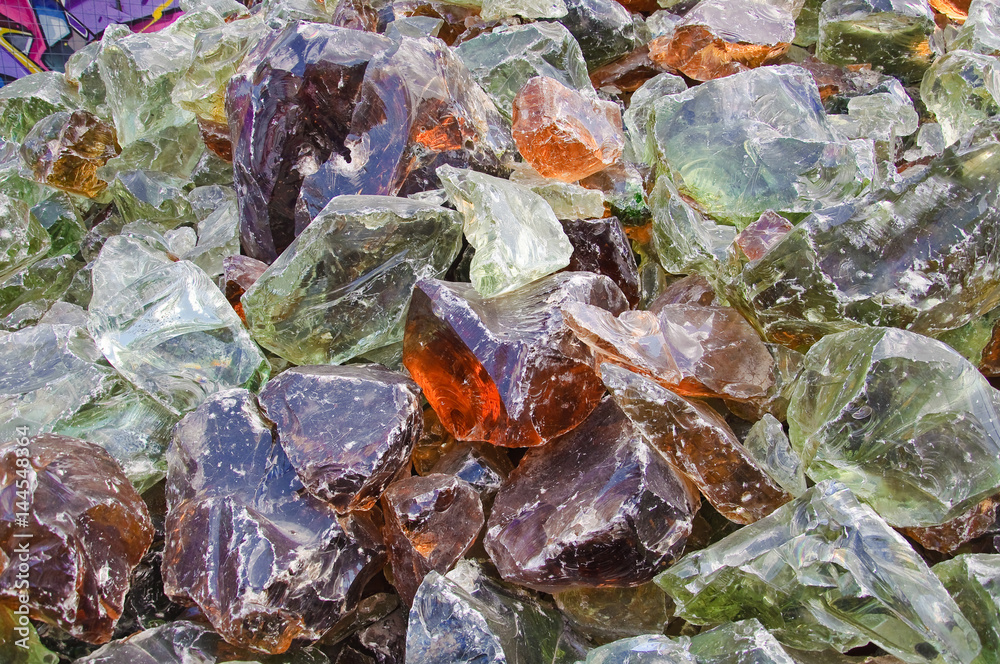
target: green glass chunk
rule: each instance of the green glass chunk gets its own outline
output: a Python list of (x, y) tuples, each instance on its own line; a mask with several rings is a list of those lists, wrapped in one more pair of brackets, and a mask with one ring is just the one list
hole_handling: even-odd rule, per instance
[(79, 99), (74, 88), (68, 83), (60, 72), (42, 72), (23, 77), (0, 87), (0, 139), (20, 143), (38, 121), (56, 112), (74, 110), (79, 105)]
[(171, 99), (172, 90), (188, 64), (192, 47), (192, 39), (184, 35), (172, 34), (168, 31), (134, 33), (124, 26), (113, 24), (105, 29), (97, 57), (101, 77), (106, 89), (106, 100), (116, 127), (119, 144), (124, 148), (138, 139), (167, 127), (183, 125), (194, 121), (194, 114), (175, 106)]
[(551, 208), (542, 197), (523, 186), (498, 178), (473, 171), (443, 166), (436, 171), (450, 200), (464, 218), (463, 232), (470, 245), (476, 250), (469, 267), (472, 284), (481, 295), (488, 297), (510, 292), (568, 266), (573, 248)]
[(689, 554), (657, 578), (657, 582), (677, 602), (677, 614), (696, 624), (713, 624), (750, 618), (757, 618), (782, 644), (806, 650), (835, 649), (842, 652), (870, 641), (907, 662), (969, 664), (981, 648), (975, 631), (940, 582), (902, 536), (889, 527), (872, 509), (860, 503), (846, 487), (834, 481), (824, 481), (763, 519), (745, 527), (702, 550)]
[(961, 554), (952, 559), (934, 565), (932, 569), (959, 607), (975, 628), (982, 645), (982, 651), (972, 664), (987, 664), (1000, 661), (1000, 554)]
[(965, 324), (1000, 305), (1000, 267), (992, 240), (1000, 223), (1000, 194), (995, 185), (996, 173), (1000, 172), (1000, 122), (991, 119), (928, 165), (908, 176), (900, 185), (871, 200), (813, 214), (790, 231), (758, 261), (748, 264), (729, 287), (728, 295), (771, 338), (792, 347), (806, 348), (822, 335), (863, 324), (900, 327), (934, 336)]
[(557, 218), (561, 220), (590, 219), (603, 217), (605, 212), (604, 197), (601, 191), (541, 176), (526, 163), (516, 163), (510, 178), (511, 182), (527, 187), (540, 196), (549, 204)]
[(45, 256), (51, 245), (49, 235), (37, 220), (30, 215), (28, 205), (21, 201), (0, 193), (0, 281), (5, 280), (31, 263)]
[(231, 387), (257, 388), (267, 377), (268, 363), (247, 332), (233, 308), (204, 271), (189, 261), (172, 262), (164, 253), (137, 240), (117, 235), (105, 244), (93, 268), (94, 291), (89, 310), (91, 315), (90, 330), (101, 352), (119, 372), (175, 414), (193, 410), (211, 393)]
[(44, 303), (41, 311), (47, 310), (52, 301), (60, 299), (69, 287), (76, 273), (84, 264), (65, 254), (40, 260), (15, 273), (0, 283), (0, 318), (6, 317), (19, 307), (29, 302)]
[(32, 434), (51, 432), (84, 438), (105, 448), (121, 465), (126, 475), (141, 491), (155, 483), (165, 475), (163, 456), (176, 418), (147, 396), (122, 379), (113, 369), (105, 364), (99, 351), (85, 329), (76, 325), (41, 323), (0, 338), (0, 362), (4, 376), (0, 383), (0, 416), (4, 423), (0, 431), (5, 441), (14, 436), (16, 426), (26, 426)]
[(786, 491), (793, 496), (801, 495), (806, 489), (806, 481), (802, 464), (792, 447), (781, 423), (772, 415), (767, 413), (751, 427), (743, 445), (760, 467)]
[(158, 223), (168, 230), (182, 223), (196, 221), (184, 189), (185, 182), (177, 178), (153, 171), (138, 170), (118, 173), (110, 188), (119, 214), (125, 223), (141, 220)]
[(30, 208), (30, 214), (47, 232), (50, 238), (50, 245), (48, 256), (74, 255), (80, 250), (81, 242), (87, 231), (74, 205), (70, 194), (57, 190)]
[(501, 27), (466, 41), (456, 47), (455, 51), (469, 69), (474, 77), (494, 102), (500, 113), (509, 121), (512, 117), (514, 97), (529, 79), (539, 75), (551, 78), (573, 89), (594, 94), (586, 63), (579, 45), (570, 32), (562, 24), (540, 22), (527, 25)]
[(260, 345), (297, 364), (336, 364), (403, 339), (403, 328), (414, 284), (420, 279), (442, 277), (459, 252), (461, 240), (461, 218), (455, 211), (406, 199), (378, 196), (341, 196), (332, 200), (241, 298), (250, 330)]
[(668, 171), (680, 191), (694, 199), (708, 214), (721, 221), (744, 227), (769, 209), (779, 212), (803, 212), (848, 200), (862, 193), (866, 183), (863, 151), (834, 131), (823, 111), (816, 85), (810, 75), (799, 67), (786, 65), (756, 69), (704, 83), (679, 94), (666, 95), (655, 103), (653, 133), (661, 170)]
[(935, 26), (932, 12), (927, 0), (825, 0), (819, 12), (819, 29), (816, 53), (819, 60), (836, 65), (856, 65), (868, 63), (890, 75), (900, 77), (906, 84), (918, 84), (933, 55), (927, 41)]
[(735, 227), (721, 225), (701, 214), (685, 201), (669, 178), (661, 175), (648, 199), (653, 216), (652, 235), (657, 257), (663, 269), (672, 274), (700, 273), (711, 281), (723, 271), (723, 265), (737, 233)]
[(968, 17), (951, 45), (952, 49), (962, 49), (988, 55), (1000, 55), (1000, 6), (993, 0), (972, 0), (968, 9)]
[(976, 367), (940, 341), (902, 330), (887, 328), (862, 328), (825, 337), (808, 351), (788, 408), (789, 439), (813, 480), (835, 479), (845, 484), (892, 525), (906, 527), (938, 525), (956, 517), (1000, 488), (1000, 392), (992, 388)]
[(180, 77), (172, 92), (173, 102), (182, 108), (195, 114), (200, 118), (228, 125), (228, 120), (225, 109), (225, 91), (229, 81), (250, 49), (267, 35), (268, 28), (259, 14), (200, 31), (195, 38), (190, 56), (190, 64)]
[(937, 59), (925, 74), (920, 87), (920, 97), (929, 110), (934, 113), (941, 127), (946, 145), (954, 143), (966, 133), (983, 122), (986, 118), (997, 115), (1000, 111), (1000, 59), (964, 50), (954, 50)]

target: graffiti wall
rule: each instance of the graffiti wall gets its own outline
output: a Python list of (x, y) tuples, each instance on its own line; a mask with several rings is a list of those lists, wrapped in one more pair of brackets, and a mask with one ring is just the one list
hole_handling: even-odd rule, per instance
[(155, 31), (169, 24), (180, 15), (179, 0), (0, 0), (0, 86), (26, 74), (49, 70), (62, 71), (66, 61), (73, 52), (88, 43), (100, 38), (106, 26), (112, 23), (128, 24), (134, 31)]

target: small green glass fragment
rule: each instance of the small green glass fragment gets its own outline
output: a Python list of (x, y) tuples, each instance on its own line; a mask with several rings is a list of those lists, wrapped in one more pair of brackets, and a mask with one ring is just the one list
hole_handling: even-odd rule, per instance
[(51, 245), (49, 235), (37, 220), (30, 215), (28, 205), (21, 201), (0, 193), (0, 281), (5, 280), (31, 263), (45, 256)]
[(935, 564), (932, 569), (959, 607), (975, 628), (982, 645), (982, 652), (971, 664), (989, 664), (1000, 660), (1000, 554), (961, 554), (952, 559)]
[(79, 99), (73, 86), (67, 83), (62, 73), (52, 71), (38, 73), (23, 77), (0, 87), (0, 139), (20, 143), (38, 121), (56, 112), (74, 110), (79, 104)]
[(478, 172), (442, 166), (437, 171), (449, 198), (464, 218), (463, 230), (466, 238), (476, 251), (470, 266), (471, 283), (482, 296), (490, 297), (515, 290), (567, 266), (573, 253), (573, 248), (551, 208), (543, 198), (526, 187)]

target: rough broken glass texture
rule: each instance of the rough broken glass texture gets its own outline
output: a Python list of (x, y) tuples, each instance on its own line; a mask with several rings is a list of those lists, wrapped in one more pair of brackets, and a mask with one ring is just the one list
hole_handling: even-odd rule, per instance
[(505, 294), (527, 285), (568, 265), (573, 249), (551, 207), (539, 196), (526, 187), (482, 173), (443, 166), (437, 170), (449, 198), (464, 219), (463, 232), (470, 245), (476, 250), (470, 265), (472, 284), (481, 295), (488, 297)]
[(378, 35), (329, 26), (302, 24), (290, 26), (263, 41), (245, 60), (242, 71), (230, 84), (228, 94), (229, 124), (235, 129), (234, 165), (240, 201), (243, 248), (249, 255), (270, 263), (332, 198), (341, 194), (396, 195), (437, 187), (434, 169), (443, 162), (496, 171), (513, 147), (508, 132), (489, 99), (476, 85), (462, 62), (438, 40), (402, 38), (396, 43)]
[(515, 16), (519, 16), (526, 19), (558, 19), (567, 15), (567, 6), (563, 0), (482, 0), (481, 16), (484, 20), (489, 21)]
[(432, 280), (417, 282), (406, 325), (403, 362), (448, 431), (460, 440), (479, 440), (506, 447), (535, 447), (578, 426), (598, 403), (605, 390), (592, 368), (586, 349), (573, 337), (560, 312), (560, 307), (571, 300), (603, 307), (617, 315), (628, 308), (627, 300), (609, 278), (591, 273), (569, 272), (553, 275), (512, 293), (492, 298), (482, 298), (470, 285)]
[(721, 397), (744, 401), (765, 398), (774, 384), (774, 359), (755, 331), (735, 309), (711, 305), (660, 303), (653, 311), (626, 311), (617, 320), (608, 312), (585, 304), (569, 303), (563, 312), (574, 333), (594, 351), (597, 363), (609, 361), (643, 373), (684, 396)]
[(962, 514), (941, 525), (924, 527), (900, 529), (903, 534), (916, 541), (926, 549), (949, 554), (955, 553), (962, 545), (985, 534), (998, 531), (998, 517), (1000, 510), (1000, 493), (989, 497), (974, 505)]
[(484, 512), (488, 512), (499, 489), (506, 481), (514, 467), (504, 449), (488, 444), (463, 441), (444, 453), (432, 467), (431, 472), (454, 476), (470, 484), (478, 493), (481, 500)]
[(244, 18), (239, 18), (220, 26), (207, 29), (197, 33), (190, 56), (190, 63), (172, 90), (172, 101), (180, 107), (197, 115), (199, 119), (225, 125), (228, 135), (228, 120), (225, 107), (226, 87), (246, 55), (269, 31), (259, 14)]
[(509, 122), (512, 118), (514, 98), (524, 85), (534, 76), (545, 76), (556, 80), (573, 89), (593, 95), (593, 87), (588, 76), (587, 65), (579, 45), (570, 32), (559, 23), (540, 22), (521, 26), (504, 26), (461, 43), (455, 48), (455, 52), (469, 69), (475, 79), (495, 103), (497, 109)]
[(658, 634), (649, 634), (623, 639), (595, 648), (588, 653), (584, 664), (698, 664), (699, 662), (688, 650), (689, 643), (687, 638), (674, 639)]
[(816, 86), (809, 73), (798, 67), (787, 65), (757, 69), (715, 80), (656, 101), (653, 134), (659, 156), (680, 190), (694, 199), (713, 217), (743, 227), (769, 209), (781, 212), (803, 212), (850, 199), (860, 193), (865, 184), (861, 177), (858, 149), (833, 131), (821, 106)]
[(742, 230), (735, 238), (735, 243), (746, 258), (751, 261), (758, 260), (788, 232), (792, 229), (793, 225), (783, 217), (768, 209), (757, 220)]
[(67, 255), (61, 255), (43, 259), (32, 264), (0, 283), (0, 320), (6, 323), (9, 316), (22, 305), (33, 305), (44, 311), (48, 309), (52, 302), (63, 296), (69, 287), (77, 271), (84, 265)]
[(642, 634), (661, 633), (673, 616), (673, 601), (651, 581), (634, 587), (610, 587), (580, 588), (556, 593), (554, 597), (556, 604), (578, 630), (600, 643)]
[(59, 112), (39, 121), (26, 136), (20, 150), (22, 158), (30, 168), (36, 180), (47, 185), (92, 198), (96, 196), (107, 187), (107, 183), (97, 176), (97, 169), (119, 153), (114, 128), (87, 111), (79, 110), (71, 112)]
[(44, 257), (51, 245), (49, 235), (36, 219), (32, 218), (27, 204), (0, 192), (0, 280), (5, 280), (31, 263)]
[(625, 156), (646, 163), (653, 163), (655, 146), (650, 141), (650, 126), (653, 120), (656, 101), (666, 95), (671, 95), (683, 92), (688, 89), (684, 79), (676, 75), (664, 72), (657, 75), (645, 82), (632, 94), (628, 107), (623, 114), (623, 121), (627, 137)]
[(522, 156), (541, 175), (568, 182), (574, 182), (605, 169), (621, 157), (624, 141), (620, 107), (616, 103), (592, 98), (578, 92), (551, 78), (540, 76), (530, 79), (513, 100), (513, 138)]
[(656, 256), (663, 269), (672, 274), (699, 274), (714, 278), (721, 270), (721, 263), (727, 259), (728, 250), (735, 238), (738, 229), (731, 226), (718, 224), (695, 209), (682, 197), (668, 177), (659, 177), (649, 197), (649, 204), (652, 214), (652, 238)]
[(366, 70), (358, 103), (351, 121), (351, 135), (344, 143), (350, 162), (336, 153), (314, 173), (305, 177), (296, 207), (296, 231), (306, 224), (335, 196), (345, 194), (402, 195), (441, 186), (434, 170), (443, 164), (492, 172), (503, 172), (514, 150), (508, 129), (488, 96), (481, 90), (460, 58), (438, 39), (402, 39), (374, 57)]
[[(30, 581), (27, 604), (34, 619), (58, 626), (74, 637), (95, 644), (109, 641), (122, 609), (132, 569), (139, 563), (153, 539), (153, 529), (146, 505), (111, 456), (91, 442), (44, 433), (28, 440), (26, 457), (14, 439), (0, 446), (0, 545), (0, 593), (8, 603), (21, 602), (16, 582), (22, 558), (20, 542), (28, 542), (28, 577)], [(27, 525), (15, 519), (21, 501), (29, 502)], [(25, 458), (29, 460), (26, 468), (17, 461)], [(29, 489), (23, 492), (25, 478)]]
[(62, 73), (52, 71), (39, 73), (17, 79), (4, 85), (0, 90), (0, 139), (20, 143), (37, 122), (54, 113), (64, 111), (71, 111), (78, 107), (79, 100), (74, 87), (67, 82)]
[(657, 38), (649, 44), (651, 59), (658, 64), (680, 72), (696, 81), (706, 81), (775, 62), (787, 51), (795, 32), (794, 16), (786, 6), (764, 0), (701, 0), (678, 22), (671, 33)]
[(721, 514), (731, 521), (742, 524), (752, 523), (768, 515), (791, 498), (757, 463), (740, 442), (722, 416), (705, 403), (687, 399), (667, 389), (651, 379), (616, 365), (604, 364), (601, 368), (602, 379), (617, 403), (652, 445), (697, 486), (708, 502)]
[(657, 634), (649, 634), (614, 642), (588, 652), (586, 664), (796, 664), (794, 660), (774, 637), (754, 618), (720, 626), (691, 637), (683, 636), (673, 639)]
[(94, 294), (89, 310), (91, 315), (90, 332), (104, 356), (126, 378), (147, 392), (174, 413), (182, 413), (194, 408), (208, 395), (217, 390), (237, 386), (256, 387), (267, 377), (267, 362), (244, 328), (240, 319), (218, 288), (202, 270), (188, 261), (171, 262), (165, 255), (157, 262), (134, 271), (126, 269), (139, 257), (130, 259), (123, 254), (132, 247), (123, 236), (117, 236), (106, 243), (94, 266)]
[(297, 231), (294, 210), (305, 175), (314, 172), (334, 154), (350, 156), (344, 144), (351, 130), (351, 121), (368, 62), (391, 44), (382, 36), (319, 24), (296, 23), (269, 35), (247, 56), (239, 73), (229, 82), (227, 110), (234, 139), (234, 175), (240, 203), (242, 246), (250, 256), (270, 263), (291, 243)]
[(604, 197), (601, 191), (583, 187), (577, 184), (568, 183), (542, 176), (529, 165), (524, 163), (515, 163), (510, 178), (511, 182), (527, 187), (540, 196), (547, 202), (558, 219), (563, 220), (571, 220), (601, 218), (605, 212)]
[(907, 84), (917, 84), (930, 63), (932, 55), (927, 39), (934, 29), (933, 14), (927, 0), (828, 0), (820, 7), (818, 40), (816, 50), (817, 57), (824, 62), (841, 65), (855, 65), (869, 63), (888, 74), (899, 77)]
[(4, 378), (0, 385), (0, 415), (6, 424), (1, 431), (3, 440), (13, 438), (16, 426), (28, 426), (30, 431), (58, 433), (87, 439), (105, 448), (122, 467), (127, 477), (141, 490), (156, 483), (165, 473), (162, 460), (171, 429), (176, 420), (162, 407), (126, 382), (112, 369), (102, 363), (100, 353), (84, 329), (73, 325), (42, 323), (2, 337), (0, 341), (0, 357)]
[(197, 227), (197, 242), (194, 248), (187, 252), (183, 258), (192, 262), (214, 278), (222, 274), (224, 270), (223, 262), (228, 257), (239, 255), (240, 249), (238, 210), (235, 201), (226, 201), (207, 217), (199, 221)]
[(286, 651), (294, 638), (316, 640), (357, 605), (363, 586), (384, 564), (384, 550), (379, 532), (367, 513), (357, 513), (340, 522), (333, 507), (307, 493), (265, 419), (261, 416), (252, 393), (238, 389), (215, 393), (179, 423), (168, 454), (166, 543), (163, 562), (165, 591), (172, 597), (195, 602), (217, 631), (230, 643), (270, 653)]
[(461, 243), (461, 216), (451, 210), (406, 199), (377, 196), (341, 196), (332, 201), (242, 297), (242, 304), (252, 335), (262, 346), (297, 364), (339, 363), (402, 339), (404, 322), (414, 284), (419, 280), (443, 276), (458, 254)]
[(934, 565), (932, 569), (977, 632), (982, 646), (982, 651), (972, 664), (984, 664), (997, 661), (1000, 656), (1000, 554), (962, 554), (952, 559)]
[(637, 35), (631, 13), (615, 0), (569, 0), (565, 3), (568, 12), (560, 21), (574, 36), (580, 47), (589, 69), (593, 70), (631, 52), (635, 48), (640, 45), (641, 37)]
[(611, 399), (605, 399), (584, 422), (562, 437), (528, 452), (497, 495), (487, 524), (484, 546), (505, 580), (545, 592), (596, 586), (629, 586), (647, 582), (680, 554), (690, 533), (692, 520), (699, 504), (696, 494), (661, 455), (649, 447), (639, 430)]
[(607, 217), (599, 219), (581, 219), (560, 221), (573, 247), (573, 254), (566, 270), (571, 271), (588, 271), (609, 276), (619, 287), (632, 307), (639, 302), (639, 276), (631, 244), (624, 230), (616, 217)]
[(992, 0), (973, 0), (970, 4), (968, 10), (968, 17), (951, 46), (955, 49), (963, 49), (983, 54), (992, 55), (1000, 54), (1000, 6)]
[(954, 50), (937, 59), (925, 74), (920, 87), (920, 98), (937, 119), (941, 127), (946, 145), (952, 144), (987, 118), (1000, 112), (1000, 59), (963, 50)]
[(825, 337), (808, 352), (788, 409), (790, 441), (805, 465), (806, 474), (815, 481), (836, 478), (894, 526), (933, 526), (951, 519), (1000, 488), (1000, 395), (972, 365), (944, 343), (910, 332), (888, 328), (863, 328)]
[(117, 173), (110, 187), (116, 206), (116, 210), (123, 222), (146, 221), (159, 224), (166, 229), (173, 228), (182, 223), (196, 221), (183, 188), (187, 183), (178, 178), (154, 171), (136, 170)]
[(297, 367), (288, 369), (267, 383), (259, 397), (264, 414), (274, 423), (277, 437), (299, 479), (310, 493), (333, 506), (340, 513), (369, 509), (376, 504), (383, 491), (408, 463), (416, 440), (421, 436), (422, 418), (419, 387), (405, 376), (376, 365)]
[(144, 135), (123, 148), (120, 155), (111, 159), (97, 171), (97, 176), (109, 182), (119, 173), (131, 171), (153, 171), (187, 181), (195, 179), (195, 172), (200, 162), (206, 155), (205, 140), (199, 127), (195, 122), (182, 125), (164, 128), (150, 135)]
[(688, 648), (699, 664), (795, 664), (795, 660), (785, 650), (775, 637), (763, 627), (757, 619), (749, 619), (723, 625), (700, 633), (692, 637)]
[(434, 473), (423, 477), (418, 476), (406, 477), (392, 484), (382, 496), (382, 508), (385, 520), (384, 533), (393, 576), (393, 583), (405, 604), (411, 604), (421, 582), (430, 570), (444, 574), (463, 556), (476, 539), (484, 523), (483, 509), (477, 491), (468, 483), (454, 476)]
[(657, 578), (657, 583), (674, 598), (679, 616), (697, 624), (713, 624), (756, 617), (781, 643), (806, 650), (834, 649), (842, 652), (870, 641), (907, 662), (970, 663), (980, 651), (978, 636), (945, 589), (907, 542), (845, 487), (835, 481), (824, 481), (767, 517), (732, 534), (702, 550), (689, 554)]
[(105, 30), (97, 57), (101, 77), (106, 89), (106, 102), (113, 118), (119, 143), (123, 148), (143, 137), (168, 127), (184, 125), (194, 121), (193, 114), (174, 105), (171, 99), (171, 92), (187, 65), (191, 48), (191, 39), (185, 35), (164, 32), (134, 33), (123, 26), (114, 25)]
[(585, 649), (578, 638), (568, 628), (558, 611), (523, 590), (497, 581), (487, 576), (480, 564), (464, 560), (445, 576), (433, 570), (427, 575), (419, 588), (409, 615), (406, 643), (406, 664), (571, 664), (585, 657)]
[(236, 664), (329, 664), (329, 659), (318, 649), (307, 647), (292, 650), (282, 655), (263, 655), (227, 644), (219, 635), (201, 624), (185, 620), (177, 620), (136, 633), (126, 638), (114, 641), (78, 660), (73, 664), (220, 664), (227, 661)]
[(50, 238), (51, 245), (48, 252), (48, 257), (55, 257), (61, 255), (75, 256), (80, 249), (82, 239), (87, 231), (70, 195), (60, 191), (54, 191), (30, 208), (30, 214), (47, 232)]
[(993, 236), (1000, 217), (993, 175), (1000, 167), (1000, 143), (996, 134), (1000, 125), (991, 120), (911, 177), (897, 192), (889, 191), (873, 200), (813, 214), (794, 228), (758, 262), (747, 265), (727, 294), (769, 338), (792, 347), (807, 347), (821, 336), (861, 324), (896, 326), (932, 336), (963, 325), (1000, 304)]
[(758, 465), (788, 493), (793, 496), (798, 496), (805, 492), (807, 486), (802, 463), (793, 449), (781, 423), (772, 415), (767, 413), (752, 426), (743, 443), (744, 447)]

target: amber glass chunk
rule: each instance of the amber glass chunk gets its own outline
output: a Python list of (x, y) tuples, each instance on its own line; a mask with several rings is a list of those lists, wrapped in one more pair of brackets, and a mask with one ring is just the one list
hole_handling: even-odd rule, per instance
[(446, 429), (460, 440), (478, 440), (509, 447), (529, 447), (541, 444), (577, 426), (599, 402), (604, 390), (584, 346), (576, 341), (563, 319), (559, 306), (570, 301), (584, 302), (619, 314), (629, 308), (626, 298), (609, 278), (591, 273), (562, 272), (496, 298), (483, 298), (468, 284), (429, 280), (418, 282), (410, 305), (404, 340), (403, 363), (422, 390)]
[(649, 447), (640, 431), (611, 399), (606, 399), (582, 424), (567, 435), (528, 452), (497, 495), (487, 526), (485, 547), (504, 579), (547, 593), (581, 587), (630, 586), (646, 582), (681, 554), (699, 503), (697, 495), (662, 456)]
[(528, 81), (513, 100), (513, 138), (522, 156), (543, 176), (569, 182), (574, 182), (609, 167), (621, 156), (624, 145), (623, 127), (620, 110), (617, 104), (586, 96), (551, 78), (540, 76)]
[(53, 114), (36, 124), (21, 146), (21, 156), (39, 182), (80, 195), (94, 197), (105, 189), (109, 184), (97, 176), (97, 169), (121, 152), (116, 136), (115, 128), (88, 111), (79, 110)]
[(943, 524), (936, 526), (906, 528), (900, 529), (904, 534), (916, 541), (925, 548), (948, 554), (955, 553), (964, 543), (990, 532), (996, 532), (998, 523), (998, 512), (1000, 512), (1000, 495), (993, 495), (976, 504), (963, 514)]
[(706, 403), (682, 397), (648, 378), (618, 366), (608, 364), (601, 367), (602, 375), (615, 400), (647, 439), (696, 485), (716, 510), (731, 521), (743, 524), (751, 523), (767, 515), (792, 498), (754, 460), (738, 439), (723, 417)]
[(426, 574), (432, 570), (444, 574), (461, 558), (473, 543), (485, 523), (479, 495), (470, 484), (452, 475), (435, 473), (425, 476), (411, 476), (394, 483), (388, 488), (382, 498), (382, 506), (385, 522), (384, 531), (395, 587), (406, 604), (411, 604), (418, 587)]
[(930, 0), (931, 7), (937, 12), (958, 23), (964, 23), (968, 17), (971, 0)]
[(650, 58), (655, 64), (676, 70), (697, 81), (707, 81), (776, 62), (789, 48), (788, 42), (774, 45), (730, 42), (716, 35), (704, 25), (681, 26), (672, 34), (654, 39), (649, 45)]
[[(44, 434), (31, 439), (23, 446), (14, 440), (0, 445), (0, 601), (14, 607), (26, 601), (31, 618), (55, 625), (76, 638), (95, 644), (109, 642), (123, 609), (132, 571), (138, 565), (152, 542), (154, 534), (147, 507), (113, 458), (101, 447), (81, 440), (52, 434)], [(19, 579), (28, 581), (27, 591), (20, 590)], [(21, 573), (23, 563), (27, 563), (27, 576)]]

